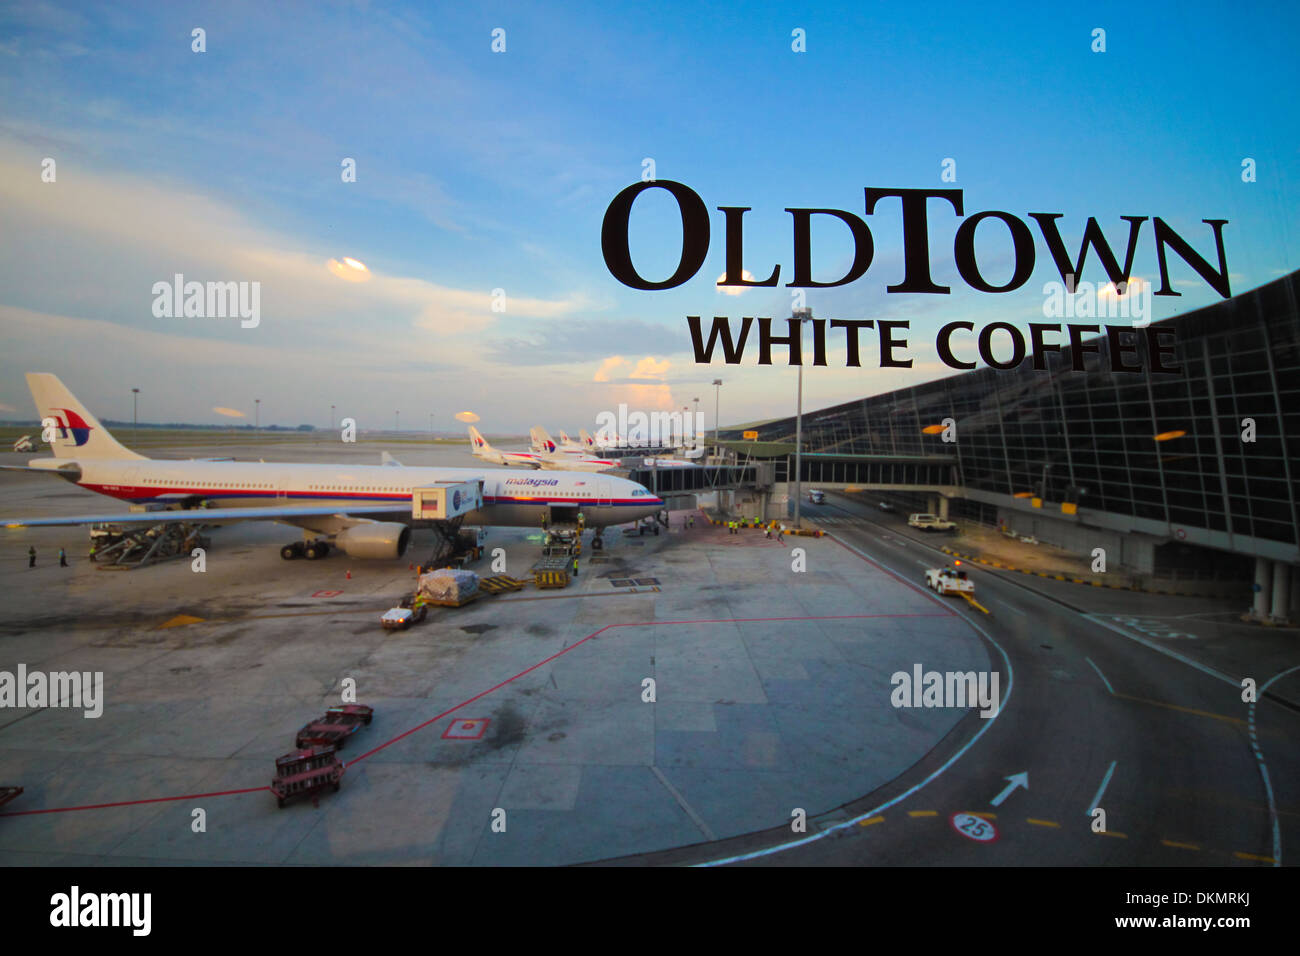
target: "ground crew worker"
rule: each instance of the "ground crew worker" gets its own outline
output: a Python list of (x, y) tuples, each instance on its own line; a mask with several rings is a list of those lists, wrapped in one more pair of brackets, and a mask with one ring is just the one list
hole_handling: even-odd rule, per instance
[(66, 553), (64, 549), (60, 547), (59, 552), (59, 559), (61, 567), (68, 567), (66, 557)]
[(579, 560), (577, 555), (575, 554), (572, 561), (573, 569), (573, 575), (576, 579), (579, 573)]
[(88, 558), (92, 563), (96, 561), (96, 554), (97, 550), (96, 546), (92, 544), (89, 551)]
[(766, 526), (764, 530), (765, 530), (765, 538), (771, 540), (771, 530), (770, 526)]
[(694, 521), (694, 514), (687, 515), (687, 525), (688, 529), (693, 529)]
[(34, 568), (36, 565), (36, 552), (34, 546), (29, 546), (29, 568)]

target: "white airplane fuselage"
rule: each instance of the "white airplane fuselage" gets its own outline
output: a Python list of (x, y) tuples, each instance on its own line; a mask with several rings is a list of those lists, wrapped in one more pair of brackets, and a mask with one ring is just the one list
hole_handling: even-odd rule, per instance
[(76, 462), (81, 467), (80, 487), (135, 504), (161, 503), (174, 505), (202, 500), (214, 508), (285, 506), (337, 506), (344, 515), (350, 506), (410, 503), (413, 490), (441, 482), (483, 479), (483, 508), (464, 516), (467, 525), (537, 527), (550, 507), (576, 506), (582, 509), (586, 526), (599, 527), (628, 522), (651, 515), (663, 508), (663, 501), (637, 483), (615, 476), (494, 469), (220, 461), (39, 459), (30, 464), (53, 471), (60, 463)]

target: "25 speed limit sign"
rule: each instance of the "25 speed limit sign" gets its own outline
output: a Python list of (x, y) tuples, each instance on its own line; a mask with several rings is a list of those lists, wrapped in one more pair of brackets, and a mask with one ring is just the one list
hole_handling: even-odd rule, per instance
[(997, 831), (991, 821), (970, 813), (955, 813), (950, 818), (950, 824), (960, 834), (972, 840), (979, 842), (994, 842), (997, 838)]

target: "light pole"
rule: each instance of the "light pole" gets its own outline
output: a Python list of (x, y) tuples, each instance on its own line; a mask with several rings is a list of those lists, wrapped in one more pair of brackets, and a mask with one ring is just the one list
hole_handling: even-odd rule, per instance
[(434, 413), (430, 412), (429, 415), (429, 423), (430, 439), (432, 443), (435, 440), (434, 433)]
[(334, 429), (335, 425), (335, 412), (336, 406), (332, 403), (330, 407), (331, 413), (331, 423), (330, 427), (331, 433)]
[(692, 420), (691, 424), (692, 444), (693, 449), (699, 447), (700, 440), (700, 436), (696, 428), (696, 424), (699, 420), (699, 397), (695, 397), (693, 400), (695, 407), (695, 416)]
[(255, 398), (255, 431), (260, 431), (260, 398)]
[(395, 412), (395, 431), (400, 431), (400, 409)]
[(139, 388), (132, 388), (133, 398), (133, 443), (138, 445), (138, 400)]
[[(802, 359), (798, 369), (795, 466), (794, 487), (795, 491), (793, 521), (796, 528), (800, 528), (801, 480), (802, 412)], [(791, 318), (798, 322), (798, 334), (802, 343), (802, 331), (804, 323), (812, 320), (812, 310), (807, 308), (793, 310)]]
[(715, 456), (720, 456), (721, 452), (719, 444), (719, 420), (718, 413), (720, 398), (720, 387), (723, 383), (721, 379), (715, 379), (711, 382), (715, 387)]

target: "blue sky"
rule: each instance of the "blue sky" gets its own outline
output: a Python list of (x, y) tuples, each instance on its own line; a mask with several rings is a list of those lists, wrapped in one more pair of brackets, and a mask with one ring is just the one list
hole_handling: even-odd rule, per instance
[[(0, 386), (0, 418), (31, 413), (21, 372), (53, 370), (105, 418), (129, 416), (131, 385), (142, 387), (142, 419), (220, 422), (215, 406), (251, 411), (259, 396), (263, 421), (326, 424), (331, 403), (370, 428), (404, 424), (453, 428), (453, 413), (473, 410), (490, 430), (578, 428), (623, 401), (644, 409), (711, 406), (709, 380), (722, 376), (724, 423), (788, 414), (793, 405), (794, 369), (694, 365), (685, 315), (789, 315), (788, 288), (721, 295), (714, 283), (723, 270), (722, 215), (713, 211), (714, 244), (698, 276), (675, 291), (635, 292), (611, 278), (600, 255), (600, 223), (608, 202), (654, 158), (657, 176), (689, 184), (709, 206), (748, 205), (745, 266), (758, 276), (793, 268), (789, 206), (834, 207), (861, 214), (863, 186), (963, 188), (967, 211), (1062, 212), (1061, 228), (1072, 251), (1089, 215), (1122, 247), (1121, 215), (1161, 216), (1213, 261), (1207, 218), (1222, 218), (1234, 293), (1297, 269), (1300, 154), (1295, 6), (1080, 4), (1063, 13), (1024, 3), (993, 13), (982, 6), (757, 3), (706, 14), (698, 4), (199, 4), (119, 5), (23, 3), (0, 10), (0, 209), (0, 318), (6, 337)], [(804, 378), (808, 408), (946, 375), (932, 352), (933, 330), (952, 319), (1029, 321), (1041, 314), (1042, 283), (1056, 277), (1040, 236), (1034, 279), (1007, 296), (972, 292), (955, 273), (950, 249), (958, 218), (931, 204), (931, 263), (952, 296), (886, 295), (902, 274), (898, 201), (885, 199), (871, 218), (876, 258), (866, 276), (839, 290), (809, 290), (808, 303), (820, 317), (910, 319), (913, 370), (819, 368)], [(190, 279), (261, 282), (262, 322), (246, 330), (235, 320), (154, 317), (151, 286), (180, 272)], [(637, 203), (632, 251), (644, 275), (667, 275), (678, 259), (677, 215), (659, 190)], [(1181, 299), (1156, 299), (1156, 319), (1218, 298), (1187, 266), (1174, 264)], [(824, 275), (845, 264), (848, 248), (834, 228), (818, 228), (813, 257)], [(367, 264), (370, 282), (343, 282), (326, 265), (347, 255)], [(1149, 222), (1134, 272), (1156, 278)], [(985, 239), (989, 277), (998, 278), (999, 244)], [(340, 182), (342, 158), (357, 160), (357, 183)], [(192, 28), (206, 29), (207, 53), (191, 52)], [(43, 158), (57, 160), (57, 182), (40, 182)], [(1257, 182), (1241, 182), (1242, 158), (1257, 161)], [(944, 158), (956, 160), (956, 183), (939, 181)], [(506, 52), (491, 52), (492, 29), (505, 29)], [(793, 29), (806, 30), (806, 53), (791, 51)], [(1095, 27), (1106, 29), (1106, 52), (1090, 50)], [(489, 308), (495, 288), (506, 291), (505, 313)]]

